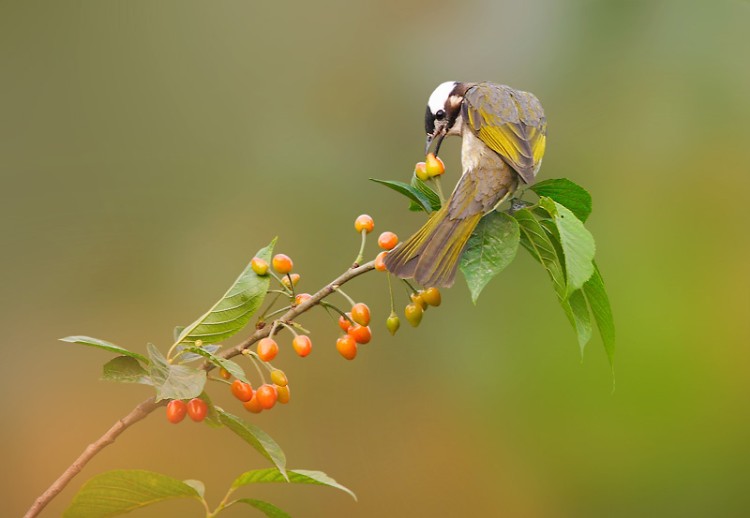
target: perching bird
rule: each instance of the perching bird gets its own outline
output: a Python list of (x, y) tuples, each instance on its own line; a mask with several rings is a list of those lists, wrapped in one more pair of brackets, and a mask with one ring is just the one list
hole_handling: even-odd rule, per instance
[(463, 173), (453, 192), (441, 209), (431, 215), (427, 223), (401, 246), (388, 253), (384, 262), (389, 271), (402, 278), (413, 278), (422, 285), (428, 287), (448, 287), (453, 284), (459, 260), (469, 238), (483, 215), (491, 211), (515, 191), (520, 181), (526, 184), (533, 183), (542, 161), (546, 142), (546, 121), (542, 107), (537, 98), (531, 93), (515, 90), (507, 86), (487, 82), (477, 83), (446, 82), (439, 85), (430, 96), (426, 110), (425, 127), (427, 138), (425, 154), (434, 141), (436, 155), (445, 136), (455, 135), (462, 136), (461, 158)]

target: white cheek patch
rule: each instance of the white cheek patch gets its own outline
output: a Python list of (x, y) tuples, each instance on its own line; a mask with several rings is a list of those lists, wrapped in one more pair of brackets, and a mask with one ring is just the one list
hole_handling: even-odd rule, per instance
[(457, 83), (456, 81), (449, 81), (440, 84), (433, 92), (430, 96), (428, 103), (431, 113), (435, 114), (438, 110), (445, 109), (445, 104), (450, 94), (453, 90)]

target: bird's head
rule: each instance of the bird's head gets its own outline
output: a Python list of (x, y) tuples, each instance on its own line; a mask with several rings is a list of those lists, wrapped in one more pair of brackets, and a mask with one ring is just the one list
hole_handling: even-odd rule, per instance
[(435, 155), (437, 155), (444, 136), (461, 134), (461, 126), (460, 120), (461, 112), (461, 106), (466, 92), (472, 84), (453, 81), (441, 83), (429, 97), (425, 115), (425, 129), (427, 136), (425, 150), (425, 154), (427, 154), (433, 141), (435, 142)]

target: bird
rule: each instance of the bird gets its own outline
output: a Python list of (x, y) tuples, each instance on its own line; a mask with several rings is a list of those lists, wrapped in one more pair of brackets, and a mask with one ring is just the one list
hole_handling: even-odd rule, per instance
[(445, 137), (458, 136), (462, 138), (461, 155), (462, 174), (449, 198), (412, 237), (386, 255), (384, 263), (388, 271), (404, 279), (412, 278), (424, 287), (449, 287), (453, 285), (460, 257), (470, 237), (483, 215), (493, 210), (516, 191), (520, 184), (533, 184), (540, 168), (546, 145), (547, 123), (541, 103), (533, 94), (490, 82), (469, 82), (450, 81), (439, 84), (429, 97), (425, 114), (425, 129), (426, 133), (425, 154), (433, 147), (436, 156)]

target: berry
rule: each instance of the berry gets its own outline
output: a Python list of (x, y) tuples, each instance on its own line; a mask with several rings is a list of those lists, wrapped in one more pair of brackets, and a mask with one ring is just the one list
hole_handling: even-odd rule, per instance
[(263, 408), (260, 404), (258, 398), (254, 395), (251, 400), (243, 403), (243, 406), (249, 411), (257, 414), (262, 412)]
[(276, 390), (273, 385), (263, 384), (257, 389), (256, 393), (256, 397), (259, 403), (262, 408), (267, 410), (272, 408), (275, 404), (277, 400), (278, 395)]
[(276, 356), (278, 354), (279, 350), (278, 344), (272, 338), (268, 337), (260, 340), (257, 349), (257, 353), (260, 359), (266, 362), (272, 361)]
[(295, 305), (299, 305), (301, 304), (312, 297), (312, 295), (308, 293), (300, 293), (302, 294), (297, 294), (295, 297)]
[(369, 326), (364, 326), (356, 324), (350, 328), (347, 332), (357, 343), (362, 344), (367, 344), (371, 339), (371, 331)]
[(352, 360), (356, 357), (357, 351), (357, 345), (355, 339), (351, 335), (347, 334), (348, 335), (344, 335), (337, 339), (336, 346), (337, 350), (344, 358), (348, 360)]
[(204, 420), (207, 414), (208, 410), (208, 406), (205, 401), (199, 398), (193, 398), (187, 405), (187, 412), (189, 416), (192, 420), (196, 422), (200, 422)]
[(184, 401), (178, 400), (172, 400), (168, 403), (166, 412), (168, 421), (174, 424), (181, 422), (184, 418), (187, 412), (187, 406)]
[(412, 293), (410, 296), (413, 303), (419, 305), (423, 311), (427, 309), (427, 304), (423, 298), (421, 292), (417, 293)]
[(311, 339), (305, 335), (297, 335), (293, 340), (292, 344), (295, 351), (300, 357), (304, 357), (310, 354), (312, 347)]
[[(291, 273), (281, 279), (282, 284), (287, 288), (291, 290), (292, 286), (296, 286), (300, 279), (300, 275), (296, 273)], [(289, 278), (291, 277), (291, 283), (289, 279)]]
[(341, 329), (345, 332), (347, 332), (352, 325), (351, 318), (351, 313), (346, 313), (347, 319), (345, 316), (341, 315), (338, 320), (338, 324)]
[(391, 335), (395, 335), (400, 326), (400, 320), (398, 316), (393, 312), (386, 320), (386, 326)]
[(425, 303), (431, 306), (439, 306), (441, 303), (441, 294), (438, 288), (434, 287), (430, 287), (425, 290), (420, 294)]
[(280, 370), (276, 369), (271, 372), (270, 376), (273, 383), (278, 386), (284, 387), (288, 385), (288, 380), (284, 372)]
[(273, 257), (272, 261), (273, 267), (275, 271), (281, 274), (286, 274), (292, 271), (293, 265), (291, 258), (284, 254), (278, 254)]
[(219, 375), (221, 378), (225, 380), (229, 380), (231, 378), (231, 374), (226, 369), (222, 367), (219, 371)]
[(239, 400), (243, 402), (249, 401), (253, 396), (253, 390), (250, 384), (237, 379), (231, 384), (230, 388), (233, 395)]
[(430, 177), (427, 173), (426, 166), (426, 162), (418, 162), (415, 166), (414, 174), (419, 180), (423, 181), (427, 181)]
[(433, 177), (441, 175), (445, 172), (445, 166), (442, 160), (434, 155), (434, 153), (429, 153), (426, 158), (426, 172), (429, 177)]
[(384, 262), (386, 256), (388, 252), (384, 251), (379, 253), (376, 257), (374, 264), (375, 269), (378, 271), (386, 271), (387, 269)]
[(417, 327), (420, 323), (422, 319), (423, 314), (423, 310), (421, 306), (415, 303), (411, 303), (406, 306), (405, 311), (405, 316), (410, 325)]
[(388, 231), (381, 233), (378, 239), (378, 246), (383, 249), (387, 251), (393, 249), (397, 245), (399, 241), (398, 237), (395, 233)]
[(363, 326), (367, 326), (370, 321), (370, 311), (367, 305), (363, 303), (357, 303), (352, 307), (351, 314), (351, 318), (354, 322)]
[(358, 216), (355, 222), (355, 228), (358, 233), (364, 232), (369, 233), (374, 229), (374, 222), (371, 216), (365, 214)]
[(265, 276), (268, 272), (269, 265), (267, 261), (258, 257), (254, 257), (251, 261), (251, 268), (257, 275), (261, 276)]
[(286, 386), (277, 386), (275, 387), (277, 394), (277, 399), (279, 403), (283, 404), (287, 404), (290, 399), (290, 389), (288, 385)]

